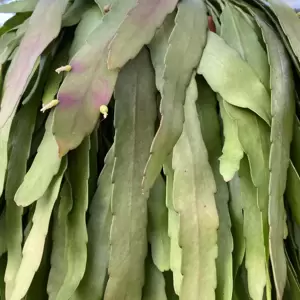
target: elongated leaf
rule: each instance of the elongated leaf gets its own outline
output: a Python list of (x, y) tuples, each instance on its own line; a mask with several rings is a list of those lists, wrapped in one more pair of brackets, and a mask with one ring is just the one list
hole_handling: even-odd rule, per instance
[(230, 215), (232, 222), (232, 229), (231, 227), (234, 242), (233, 257), (233, 276), (235, 281), (239, 269), (243, 262), (245, 253), (245, 242), (243, 226), (244, 226), (243, 205), (243, 201), (241, 193), (240, 184), (240, 179), (237, 173), (229, 183), (230, 199), (229, 205)]
[(247, 158), (245, 156), (241, 163), (240, 172), (239, 170), (241, 191), (243, 201), (244, 219), (244, 233), (246, 245), (246, 255), (245, 262), (248, 276), (248, 286), (250, 295), (253, 300), (262, 300), (267, 280), (266, 268), (267, 264), (264, 242), (263, 225), (261, 221), (262, 216), (257, 204), (257, 191), (253, 184), (251, 179), (250, 170)]
[(5, 33), (11, 33), (19, 27), (24, 21), (30, 17), (31, 13), (17, 13), (5, 22), (0, 29), (0, 36), (1, 36)]
[(161, 26), (166, 16), (174, 10), (177, 4), (178, 0), (155, 0), (151, 1), (145, 0), (138, 0), (135, 7), (130, 10), (118, 29), (109, 46), (108, 65), (110, 69), (122, 68), (126, 63), (128, 61), (136, 56), (142, 47), (150, 42), (154, 35), (157, 28)]
[(235, 174), (239, 169), (240, 161), (243, 157), (244, 153), (243, 149), (238, 137), (238, 130), (237, 123), (229, 116), (227, 112), (224, 108), (223, 100), (220, 96), (219, 99), (220, 111), (223, 123), (223, 133), (225, 138), (223, 147), (222, 152), (223, 153), (220, 159), (220, 173), (223, 177), (226, 182), (231, 181)]
[(33, 218), (33, 224), (28, 237), (23, 248), (23, 257), (15, 279), (15, 283), (10, 300), (21, 300), (26, 294), (29, 288), (33, 278), (41, 262), (44, 249), (45, 239), (47, 234), (52, 211), (59, 192), (61, 181), (67, 165), (67, 161), (64, 159), (58, 174), (53, 179), (50, 186), (45, 193), (39, 200), (37, 203)]
[(15, 1), (10, 2), (12, 3), (7, 3), (0, 5), (0, 13), (15, 13), (26, 12), (30, 12), (34, 10), (39, 0), (17, 0)]
[[(5, 78), (4, 87), (4, 92), (1, 104), (0, 121), (1, 128), (8, 120), (11, 115), (14, 114), (22, 94), (24, 91), (28, 81), (28, 79), (36, 61), (40, 55), (55, 37), (56, 38), (60, 31), (62, 15), (67, 5), (68, 0), (57, 0), (49, 2), (49, 0), (41, 0), (38, 3), (30, 19), (29, 26), (22, 41)], [(47, 18), (44, 18), (45, 8), (47, 11)]]
[(67, 232), (68, 238), (67, 242), (66, 257), (67, 271), (63, 283), (58, 291), (55, 299), (60, 300), (70, 299), (74, 293), (83, 277), (86, 268), (87, 256), (87, 242), (88, 240), (86, 224), (86, 213), (88, 206), (88, 199), (89, 161), (89, 157), (90, 141), (88, 136), (79, 147), (68, 155), (69, 165), (67, 172), (70, 181), (72, 192), (73, 202), (73, 206), (72, 210), (69, 214), (67, 222)]
[(266, 89), (255, 74), (253, 70), (246, 62), (242, 60), (239, 54), (233, 49), (228, 46), (222, 38), (211, 32), (209, 32), (206, 46), (198, 69), (198, 73), (203, 75), (206, 80), (213, 90), (221, 95), (223, 99), (233, 105), (245, 108), (249, 108), (257, 114), (269, 124), (271, 123), (270, 106), (270, 98)]
[(202, 76), (198, 81), (198, 90), (202, 92), (197, 102), (197, 105), (203, 139), (208, 153), (209, 162), (211, 166), (216, 184), (217, 190), (215, 196), (219, 219), (218, 238), (218, 248), (222, 251), (218, 251), (218, 256), (216, 261), (217, 273), (217, 280), (216, 299), (224, 299), (231, 300), (233, 291), (233, 267), (232, 262), (233, 240), (231, 232), (231, 221), (228, 208), (229, 196), (228, 188), (219, 171), (220, 167), (219, 157), (221, 153), (221, 143), (220, 126), (217, 111), (217, 102), (214, 94)]
[[(168, 155), (170, 154), (182, 131), (184, 118), (183, 109), (183, 104), (185, 100), (185, 93), (193, 71), (197, 66), (201, 57), (203, 48), (206, 41), (207, 24), (206, 9), (203, 0), (182, 0), (178, 6), (178, 11), (175, 20), (175, 26), (169, 39), (169, 44), (165, 59), (165, 66), (163, 74), (162, 101), (161, 99), (160, 111), (162, 116), (160, 126), (151, 147), (151, 154), (145, 172), (143, 186), (146, 191), (152, 186), (158, 175)], [(189, 31), (189, 38), (185, 33)], [(176, 64), (180, 60), (181, 64)]]
[(155, 265), (158, 269), (162, 272), (169, 270), (170, 266), (170, 239), (168, 235), (168, 212), (165, 201), (166, 197), (166, 186), (164, 181), (161, 175), (157, 178), (155, 183), (150, 191), (150, 196), (148, 202), (148, 219), (149, 217), (148, 237), (151, 247), (152, 258)]
[(102, 20), (103, 15), (101, 11), (97, 5), (93, 5), (81, 16), (81, 20), (79, 24), (76, 29), (74, 38), (71, 49), (70, 50), (70, 57), (73, 57), (77, 52), (87, 41), (89, 34), (94, 30), (95, 30)]
[(270, 171), (269, 196), (269, 215), (270, 237), (269, 242), (273, 273), (277, 294), (280, 299), (283, 295), (286, 280), (286, 262), (284, 254), (284, 230), (285, 222), (283, 196), (286, 185), (287, 171), (289, 163), (290, 151), (290, 145), (293, 135), (293, 125), (295, 109), (294, 86), (292, 70), (288, 55), (282, 43), (279, 39), (274, 30), (263, 21), (259, 20), (258, 24), (261, 26), (265, 42), (266, 42), (271, 70), (271, 113), (272, 117), (271, 128), (271, 143), (269, 167)]
[(147, 194), (143, 192), (141, 184), (143, 173), (150, 151), (150, 147), (154, 134), (154, 127), (156, 115), (156, 95), (154, 73), (147, 51), (143, 49), (141, 53), (122, 70), (116, 87), (115, 122), (116, 133), (115, 138), (115, 163), (112, 178), (113, 185), (112, 204), (113, 218), (110, 237), (111, 246), (109, 264), (109, 278), (105, 293), (104, 300), (125, 299), (137, 300), (141, 299), (142, 288), (144, 283), (144, 261), (147, 251), (146, 227), (147, 223)]
[(180, 236), (179, 241), (182, 248), (182, 269), (183, 279), (180, 294), (180, 299), (186, 299), (193, 300), (205, 298), (210, 299), (215, 299), (215, 289), (217, 285), (216, 265), (217, 251), (217, 231), (219, 224), (218, 215), (215, 203), (216, 184), (215, 183), (212, 170), (209, 164), (207, 151), (202, 137), (201, 130), (196, 107), (197, 93), (197, 87), (194, 77), (188, 88), (184, 109), (185, 117), (184, 129), (180, 138), (174, 148), (173, 156), (174, 180), (173, 193), (175, 210), (180, 214)]
[(21, 185), (18, 189), (15, 195), (15, 201), (18, 206), (27, 206), (31, 204), (41, 197), (45, 192), (50, 184), (53, 178), (58, 172), (60, 168), (61, 160), (58, 156), (58, 148), (52, 133), (53, 116), (53, 112), (51, 112), (47, 119), (46, 126), (46, 131), (35, 158), (32, 165), (27, 173), (24, 178), (24, 180)]
[(182, 258), (182, 252), (181, 248), (179, 244), (179, 238), (180, 218), (177, 212), (175, 211), (173, 203), (173, 191), (174, 171), (172, 168), (172, 153), (167, 159), (164, 165), (164, 171), (166, 178), (166, 205), (168, 209), (168, 234), (170, 238), (170, 268), (173, 273), (173, 282), (174, 290), (177, 295), (180, 295), (180, 291), (182, 280), (181, 268)]
[(48, 280), (47, 287), (47, 291), (50, 300), (56, 299), (57, 293), (63, 282), (67, 272), (67, 250), (69, 234), (68, 221), (68, 216), (72, 208), (73, 204), (72, 191), (68, 176), (66, 176), (65, 181), (62, 186), (59, 197), (59, 205), (54, 212), (54, 217), (52, 233), (53, 245), (51, 256), (51, 267)]
[(111, 179), (114, 162), (114, 150), (112, 147), (105, 158), (105, 165), (98, 179), (98, 187), (90, 206), (90, 218), (88, 224), (88, 251), (86, 271), (82, 280), (72, 299), (81, 300), (94, 300), (101, 299), (105, 289), (109, 256), (109, 237), (112, 219), (111, 208), (111, 202), (112, 186)]
[(248, 62), (250, 66), (266, 89), (268, 92), (270, 88), (270, 70), (269, 68), (267, 54), (261, 45), (258, 39), (258, 35), (256, 33), (247, 21), (244, 15), (231, 4), (227, 4), (224, 9), (222, 13), (221, 22), (222, 23), (221, 30), (221, 35), (229, 46), (238, 51), (243, 59)]
[(70, 63), (72, 70), (67, 76), (63, 82), (58, 94), (58, 98), (60, 102), (55, 112), (53, 132), (59, 147), (59, 152), (61, 156), (65, 155), (68, 151), (75, 148), (81, 143), (85, 136), (89, 135), (93, 130), (97, 122), (100, 113), (99, 109), (101, 105), (107, 105), (112, 95), (118, 74), (116, 70), (112, 71), (107, 69), (107, 59), (108, 51), (107, 46), (117, 30), (119, 24), (125, 17), (127, 13), (134, 4), (135, 0), (129, 0), (127, 1), (118, 1), (114, 7), (115, 8), (105, 15), (101, 23), (92, 33), (89, 37), (87, 42), (77, 53), (72, 59)]
[(146, 261), (146, 274), (145, 285), (144, 287), (142, 300), (168, 300), (165, 289), (165, 281), (164, 276), (157, 268), (150, 258), (149, 257)]
[(284, 293), (283, 298), (284, 300), (293, 299), (298, 299), (300, 296), (300, 286), (299, 281), (297, 277), (297, 275), (289, 258), (287, 256), (287, 282)]
[(7, 260), (7, 267), (5, 272), (6, 292), (7, 299), (9, 299), (12, 291), (15, 277), (20, 265), (22, 257), (22, 244), (23, 238), (22, 217), (23, 209), (17, 206), (14, 200), (15, 193), (22, 182), (26, 173), (31, 144), (32, 137), (35, 125), (36, 116), (39, 103), (38, 102), (39, 98), (32, 99), (32, 100), (29, 104), (24, 106), (17, 114), (12, 125), (11, 136), (11, 144), (9, 154), (9, 160), (7, 174), (5, 191), (6, 205), (7, 250), (8, 251)]
[(67, 9), (63, 16), (62, 25), (64, 27), (69, 26), (73, 26), (79, 23), (83, 14), (84, 13), (89, 9), (93, 2), (94, 1), (86, 0), (75, 0), (71, 2), (69, 2), (70, 4)]
[(164, 92), (163, 91), (164, 77), (163, 79), (164, 74), (165, 64), (165, 56), (168, 49), (169, 43), (169, 39), (175, 25), (174, 21), (176, 14), (175, 12), (168, 15), (165, 20), (161, 27), (157, 30), (152, 40), (148, 46), (150, 50), (151, 58), (155, 70), (156, 78), (156, 86), (160, 93)]

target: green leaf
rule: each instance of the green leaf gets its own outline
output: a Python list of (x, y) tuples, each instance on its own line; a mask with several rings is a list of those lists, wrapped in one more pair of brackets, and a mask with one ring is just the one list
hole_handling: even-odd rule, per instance
[(168, 212), (165, 201), (166, 199), (166, 186), (163, 178), (160, 174), (156, 180), (150, 192), (148, 203), (148, 240), (151, 246), (152, 258), (155, 266), (162, 272), (166, 271), (170, 269), (170, 239), (168, 235)]
[(44, 249), (44, 246), (47, 233), (53, 208), (58, 195), (63, 175), (67, 165), (66, 159), (64, 159), (58, 174), (53, 179), (49, 187), (41, 198), (37, 202), (35, 211), (33, 217), (33, 224), (28, 237), (24, 245), (22, 260), (15, 279), (15, 283), (10, 300), (21, 300), (26, 294), (29, 288), (35, 274), (38, 269), (41, 262)]
[(51, 257), (51, 267), (48, 280), (47, 287), (47, 291), (50, 300), (56, 299), (57, 293), (63, 282), (67, 272), (67, 249), (69, 235), (68, 220), (68, 216), (72, 208), (73, 204), (72, 191), (70, 183), (68, 176), (65, 176), (65, 180), (62, 186), (59, 197), (59, 204), (54, 211), (54, 216), (52, 232), (53, 246)]
[[(164, 60), (165, 64), (163, 75), (162, 98), (160, 106), (161, 118), (161, 123), (151, 147), (151, 154), (148, 161), (144, 176), (143, 185), (145, 190), (150, 189), (161, 170), (163, 164), (167, 158), (181, 134), (184, 120), (183, 105), (185, 98), (186, 89), (189, 83), (193, 71), (197, 66), (200, 60), (203, 48), (206, 41), (207, 23), (206, 8), (203, 0), (184, 0), (179, 3), (174, 27), (170, 37), (168, 49)], [(190, 32), (188, 38), (186, 32)], [(181, 64), (176, 63), (181, 60)]]
[[(8, 121), (10, 116), (14, 114), (16, 110), (22, 94), (24, 91), (28, 82), (29, 77), (38, 58), (45, 49), (60, 32), (62, 15), (67, 6), (68, 0), (53, 0), (50, 4), (48, 0), (41, 0), (38, 3), (30, 19), (28, 28), (22, 40), (19, 48), (10, 66), (5, 79), (3, 97), (1, 102), (0, 123), (1, 129)], [(47, 10), (47, 18), (44, 17), (45, 9)]]
[(178, 0), (159, 0), (153, 1), (143, 0), (139, 0), (133, 8), (128, 13), (116, 32), (109, 46), (108, 67), (111, 69), (122, 68), (128, 61), (136, 56), (144, 45), (149, 43), (153, 37), (157, 28), (161, 26), (166, 16), (175, 10)]
[(77, 149), (69, 153), (68, 157), (69, 165), (67, 172), (72, 191), (73, 205), (72, 209), (68, 216), (66, 233), (68, 238), (66, 248), (66, 273), (63, 282), (54, 299), (61, 300), (70, 299), (74, 293), (83, 277), (86, 268), (87, 256), (87, 244), (88, 240), (86, 222), (86, 213), (88, 206), (88, 201), (89, 161), (90, 139), (87, 137)]
[(102, 20), (103, 15), (101, 11), (97, 5), (93, 5), (86, 11), (82, 14), (80, 23), (79, 23), (77, 27), (74, 35), (74, 39), (69, 53), (71, 58), (72, 57), (73, 57), (82, 46), (84, 46), (87, 41), (89, 34), (93, 32), (101, 22)]
[(26, 174), (23, 182), (17, 191), (14, 198), (17, 205), (25, 207), (31, 204), (36, 201), (44, 194), (51, 182), (53, 178), (58, 172), (60, 168), (61, 160), (58, 155), (58, 148), (52, 133), (53, 116), (53, 112), (51, 112), (47, 119), (46, 126), (46, 131), (44, 135), (43, 139), (40, 145), (36, 156), (29, 170)]
[(299, 171), (300, 173), (300, 156), (298, 155), (300, 150), (300, 122), (297, 116), (295, 114), (294, 120), (293, 137), (290, 149), (290, 157), (298, 173)]
[(175, 13), (170, 14), (166, 17), (162, 26), (158, 28), (153, 38), (148, 46), (150, 50), (151, 58), (155, 70), (156, 80), (156, 86), (160, 93), (163, 93), (164, 77), (163, 79), (164, 74), (165, 64), (165, 56), (168, 49), (169, 43), (169, 39), (172, 32), (175, 24), (174, 19), (175, 21), (176, 11)]
[(224, 299), (231, 300), (233, 291), (233, 267), (232, 263), (233, 241), (231, 230), (231, 221), (228, 208), (229, 196), (228, 187), (226, 183), (223, 179), (219, 171), (220, 167), (219, 157), (221, 153), (221, 141), (220, 126), (217, 111), (217, 102), (213, 92), (205, 81), (203, 77), (200, 77), (198, 81), (198, 90), (201, 91), (200, 97), (198, 98), (197, 105), (203, 139), (208, 153), (209, 162), (211, 166), (216, 184), (217, 188), (215, 199), (219, 217), (218, 240), (218, 249), (222, 249), (218, 252), (218, 256), (216, 261), (217, 273), (217, 278), (216, 299)]
[(293, 127), (295, 108), (294, 85), (292, 67), (287, 53), (284, 46), (274, 30), (263, 21), (257, 17), (258, 23), (262, 29), (263, 37), (266, 42), (271, 70), (271, 113), (272, 117), (271, 126), (271, 143), (269, 167), (270, 171), (269, 194), (269, 221), (270, 233), (269, 242), (273, 274), (278, 298), (283, 296), (286, 279), (286, 262), (284, 254), (284, 234), (285, 218), (283, 196), (286, 186), (287, 170), (289, 165), (290, 151), (290, 145), (293, 135)]
[(257, 190), (253, 184), (251, 178), (249, 164), (247, 159), (245, 156), (241, 162), (239, 174), (240, 176), (240, 185), (243, 202), (244, 220), (244, 231), (246, 250), (246, 256), (245, 261), (248, 277), (248, 286), (250, 295), (253, 300), (262, 300), (263, 298), (264, 291), (267, 281), (266, 267), (267, 267), (265, 243), (264, 242), (264, 233), (262, 221), (262, 214), (257, 205)]
[(300, 39), (298, 34), (300, 26), (300, 22), (299, 18), (295, 12), (288, 4), (283, 1), (275, 0), (268, 0), (268, 6), (271, 10), (277, 17), (280, 25), (282, 29), (286, 35), (292, 49), (292, 50), (300, 63)]
[(143, 295), (142, 300), (168, 300), (165, 289), (165, 281), (164, 276), (157, 268), (150, 258), (146, 258), (146, 270), (145, 272), (146, 276), (145, 281), (145, 285), (143, 291)]
[(150, 151), (150, 146), (153, 138), (156, 115), (156, 94), (154, 72), (147, 52), (145, 49), (121, 71), (115, 93), (115, 160), (112, 178), (113, 185), (112, 204), (113, 219), (110, 234), (110, 240), (111, 246), (108, 272), (109, 277), (104, 300), (123, 300), (127, 299), (136, 300), (141, 299), (142, 288), (144, 283), (144, 262), (147, 252), (147, 194), (143, 191), (141, 183), (143, 174)]
[(216, 265), (215, 261), (218, 255), (217, 240), (217, 231), (219, 224), (218, 214), (215, 202), (216, 185), (211, 167), (208, 160), (208, 154), (203, 140), (195, 102), (198, 96), (196, 81), (193, 77), (188, 88), (184, 107), (185, 121), (182, 134), (174, 148), (172, 161), (174, 172), (173, 200), (175, 210), (180, 214), (180, 225), (179, 242), (182, 248), (182, 270), (183, 278), (180, 293), (180, 299), (185, 300), (204, 299), (214, 299), (217, 282)]
[(81, 21), (81, 18), (85, 11), (89, 9), (93, 2), (92, 0), (75, 0), (71, 2), (68, 8), (63, 15), (62, 24), (63, 27), (69, 26), (73, 26), (77, 24)]
[(287, 259), (287, 281), (283, 296), (283, 299), (285, 300), (294, 299), (298, 299), (300, 296), (300, 287), (299, 280), (291, 262), (286, 253)]
[(270, 99), (269, 94), (252, 69), (246, 62), (242, 60), (239, 54), (233, 49), (228, 46), (223, 39), (212, 32), (209, 32), (206, 46), (198, 69), (198, 73), (203, 75), (206, 80), (213, 90), (221, 95), (223, 99), (233, 105), (243, 108), (248, 108), (257, 114), (269, 124), (271, 123), (270, 104)]
[(230, 198), (229, 207), (230, 215), (232, 222), (232, 229), (231, 227), (234, 242), (233, 257), (233, 273), (234, 281), (237, 277), (238, 271), (243, 262), (245, 253), (245, 242), (243, 226), (244, 226), (243, 205), (243, 201), (241, 193), (240, 184), (240, 179), (237, 173), (229, 183)]
[(14, 13), (29, 12), (33, 11), (38, 3), (39, 0), (17, 0), (15, 1), (10, 2), (12, 3), (7, 3), (0, 5), (0, 13)]
[(111, 98), (114, 89), (118, 74), (116, 70), (112, 71), (107, 69), (108, 44), (114, 35), (120, 23), (134, 4), (135, 0), (129, 0), (127, 1), (118, 1), (112, 10), (104, 16), (102, 21), (92, 33), (90, 34), (86, 44), (78, 51), (71, 61), (72, 71), (68, 74), (63, 82), (58, 94), (58, 99), (60, 103), (56, 108), (55, 112), (53, 132), (59, 147), (59, 151), (61, 156), (65, 155), (68, 151), (74, 149), (81, 143), (85, 136), (89, 135), (93, 130), (98, 120), (100, 113), (99, 109), (101, 105), (107, 105)]
[(173, 191), (174, 171), (172, 168), (172, 154), (168, 156), (168, 157), (163, 167), (166, 178), (166, 205), (168, 209), (168, 234), (170, 238), (170, 268), (173, 273), (173, 280), (174, 290), (177, 295), (180, 295), (180, 291), (182, 280), (181, 268), (182, 256), (182, 252), (181, 248), (179, 244), (179, 238), (180, 218), (177, 212), (175, 211), (173, 203)]
[(242, 58), (248, 63), (268, 92), (270, 88), (270, 71), (267, 54), (263, 48), (260, 43), (257, 35), (254, 29), (250, 25), (244, 15), (231, 4), (227, 4), (224, 9), (221, 16), (221, 35), (229, 46), (238, 51)]
[(5, 300), (5, 286), (4, 277), (6, 265), (7, 262), (6, 257), (5, 255), (1, 256), (0, 254), (0, 298), (1, 300)]
[(230, 181), (234, 177), (235, 173), (239, 170), (240, 162), (244, 155), (244, 152), (238, 137), (238, 129), (237, 124), (228, 114), (224, 107), (223, 100), (220, 96), (219, 98), (220, 113), (222, 118), (223, 123), (224, 145), (223, 144), (222, 154), (219, 159), (220, 159), (220, 173), (223, 177), (226, 182)]
[(32, 137), (35, 126), (35, 122), (39, 103), (37, 97), (28, 104), (22, 107), (14, 119), (11, 130), (11, 136), (8, 167), (6, 178), (5, 194), (6, 202), (7, 253), (7, 267), (5, 272), (6, 292), (7, 299), (9, 299), (13, 288), (15, 277), (20, 265), (22, 257), (22, 250), (23, 234), (22, 219), (23, 209), (17, 206), (14, 200), (15, 193), (22, 182), (26, 173), (27, 167), (27, 162), (29, 157)]
[(0, 29), (0, 36), (1, 36), (5, 33), (13, 33), (13, 30), (17, 29), (23, 22), (31, 16), (31, 13), (17, 13), (5, 22)]
[(105, 159), (105, 165), (98, 179), (98, 187), (89, 208), (90, 216), (88, 224), (88, 243), (87, 247), (88, 251), (86, 271), (82, 280), (72, 299), (77, 300), (100, 300), (104, 292), (107, 278), (107, 272), (109, 256), (109, 240), (112, 217), (111, 208), (111, 202), (112, 186), (111, 179), (114, 162), (114, 149), (111, 147)]

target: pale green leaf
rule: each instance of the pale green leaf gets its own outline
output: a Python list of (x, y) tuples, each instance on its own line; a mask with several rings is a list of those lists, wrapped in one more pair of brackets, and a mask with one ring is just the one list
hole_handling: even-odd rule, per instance
[(238, 137), (238, 130), (237, 123), (229, 116), (227, 112), (224, 108), (223, 99), (219, 96), (220, 115), (221, 114), (223, 125), (224, 143), (222, 151), (222, 155), (220, 157), (220, 173), (223, 177), (226, 182), (231, 181), (235, 174), (239, 169), (240, 165), (240, 160), (243, 158), (244, 152)]
[(88, 230), (88, 243), (87, 248), (88, 250), (86, 271), (82, 280), (72, 299), (73, 300), (96, 300), (101, 299), (105, 289), (109, 256), (109, 237), (112, 219), (111, 206), (111, 202), (112, 186), (111, 179), (114, 162), (114, 150), (112, 146), (105, 159), (105, 165), (98, 179), (98, 187), (92, 201), (89, 209), (90, 215), (87, 228)]
[(256, 75), (253, 70), (240, 56), (237, 51), (228, 46), (223, 39), (212, 32), (209, 32), (206, 46), (203, 53), (198, 70), (198, 73), (203, 75), (206, 80), (213, 90), (221, 95), (223, 99), (233, 105), (243, 108), (248, 108), (257, 114), (269, 124), (271, 123), (270, 102), (270, 97), (267, 91)]
[(179, 242), (182, 248), (182, 270), (183, 278), (180, 293), (180, 299), (184, 300), (215, 299), (215, 290), (217, 285), (216, 260), (218, 252), (217, 243), (217, 231), (219, 224), (218, 214), (215, 201), (216, 186), (212, 170), (208, 160), (208, 154), (202, 137), (200, 125), (197, 112), (196, 103), (198, 96), (196, 80), (193, 77), (188, 88), (184, 107), (185, 121), (182, 134), (174, 148), (173, 155), (174, 180), (173, 195), (174, 208), (180, 214), (180, 234)]
[(150, 195), (148, 201), (148, 240), (151, 246), (152, 259), (156, 267), (162, 272), (166, 271), (170, 269), (170, 239), (168, 235), (168, 212), (165, 201), (166, 197), (166, 185), (162, 176), (159, 175), (150, 191)]
[(209, 162), (211, 166), (216, 184), (217, 190), (215, 197), (219, 217), (218, 240), (218, 256), (216, 261), (217, 273), (217, 278), (216, 299), (231, 300), (233, 291), (233, 267), (232, 262), (233, 240), (231, 232), (231, 221), (228, 208), (229, 196), (228, 186), (222, 177), (219, 170), (220, 166), (219, 157), (221, 153), (221, 141), (220, 126), (217, 111), (217, 103), (216, 98), (213, 92), (205, 81), (203, 77), (199, 77), (198, 81), (199, 99), (198, 97), (197, 105), (201, 128), (203, 138), (208, 154)]
[(29, 288), (35, 274), (38, 269), (42, 259), (45, 241), (49, 226), (51, 214), (60, 189), (61, 181), (67, 165), (66, 159), (64, 159), (57, 175), (52, 180), (50, 185), (43, 196), (37, 202), (35, 211), (33, 217), (33, 224), (28, 237), (24, 245), (22, 253), (23, 253), (22, 260), (15, 279), (15, 283), (10, 300), (21, 300), (26, 294)]
[(142, 295), (142, 288), (144, 284), (144, 262), (147, 252), (147, 194), (143, 191), (141, 182), (146, 163), (150, 153), (150, 146), (153, 138), (156, 115), (156, 94), (154, 72), (147, 50), (143, 49), (141, 53), (121, 70), (115, 92), (115, 142), (114, 146), (115, 160), (112, 178), (113, 185), (112, 204), (113, 219), (110, 234), (110, 255), (108, 272), (109, 276), (104, 298), (106, 300), (123, 300), (127, 299), (134, 300), (140, 300)]
[(169, 39), (169, 44), (165, 59), (165, 66), (163, 74), (162, 98), (160, 106), (161, 118), (161, 124), (151, 147), (151, 155), (149, 158), (145, 172), (143, 184), (145, 190), (148, 190), (153, 184), (161, 170), (163, 164), (170, 153), (181, 134), (184, 120), (183, 105), (185, 98), (186, 89), (188, 85), (194, 69), (198, 66), (206, 40), (207, 30), (207, 20), (205, 4), (203, 0), (184, 0), (179, 3), (174, 27)]
[(54, 299), (61, 300), (70, 299), (74, 293), (83, 277), (86, 268), (87, 256), (87, 245), (88, 239), (86, 221), (86, 214), (89, 199), (88, 194), (89, 170), (89, 160), (90, 140), (87, 136), (80, 146), (73, 151), (69, 153), (68, 158), (69, 166), (67, 172), (71, 187), (73, 202), (73, 206), (71, 211), (68, 215), (67, 226), (67, 231), (66, 260), (65, 259), (66, 269), (65, 278)]
[(0, 13), (13, 13), (30, 12), (34, 10), (38, 2), (38, 0), (16, 0), (14, 1), (8, 1), (12, 3), (7, 3), (0, 5)]
[(52, 133), (53, 115), (53, 110), (48, 117), (45, 127), (46, 129), (43, 139), (38, 149), (38, 151), (33, 163), (25, 176), (24, 181), (18, 189), (15, 195), (15, 201), (18, 206), (27, 206), (33, 203), (43, 195), (47, 189), (53, 177), (58, 173), (61, 163), (61, 159), (58, 154), (58, 147), (56, 143), (55, 139)]

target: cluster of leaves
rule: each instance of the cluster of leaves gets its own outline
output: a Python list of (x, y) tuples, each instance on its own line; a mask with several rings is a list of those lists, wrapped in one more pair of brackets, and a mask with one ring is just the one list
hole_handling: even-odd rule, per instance
[(300, 299), (300, 121), (299, 90), (300, 68), (300, 21), (294, 11), (279, 0), (21, 0), (0, 5), (0, 12), (15, 13), (0, 29), (0, 80), (1, 84), (0, 143), (0, 300), (101, 300), (161, 300)]

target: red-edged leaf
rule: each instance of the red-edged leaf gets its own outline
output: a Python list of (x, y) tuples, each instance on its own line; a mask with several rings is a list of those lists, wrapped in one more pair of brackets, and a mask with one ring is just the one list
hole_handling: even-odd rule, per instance
[(118, 1), (113, 8), (103, 19), (101, 23), (90, 35), (86, 43), (77, 53), (71, 61), (72, 71), (68, 74), (63, 83), (58, 94), (58, 98), (60, 102), (56, 109), (54, 119), (53, 133), (59, 146), (59, 152), (60, 156), (64, 155), (70, 150), (74, 149), (81, 143), (85, 136), (89, 135), (93, 130), (99, 117), (100, 112), (99, 109), (101, 105), (107, 105), (112, 95), (118, 74), (118, 70), (107, 70), (108, 45), (117, 31), (118, 27), (134, 4), (134, 0)]
[(130, 11), (116, 33), (109, 47), (108, 65), (110, 69), (121, 68), (129, 60), (135, 57), (143, 46), (144, 45), (149, 43), (153, 37), (157, 28), (162, 24), (166, 16), (174, 10), (179, 0), (138, 0), (135, 7)]
[[(29, 26), (9, 69), (4, 82), (4, 92), (1, 104), (0, 119), (0, 127), (3, 127), (9, 118), (16, 110), (18, 104), (27, 84), (35, 63), (38, 58), (45, 49), (60, 32), (62, 16), (68, 3), (68, 0), (40, 0), (37, 5), (30, 19)], [(47, 17), (44, 16), (46, 12)]]

